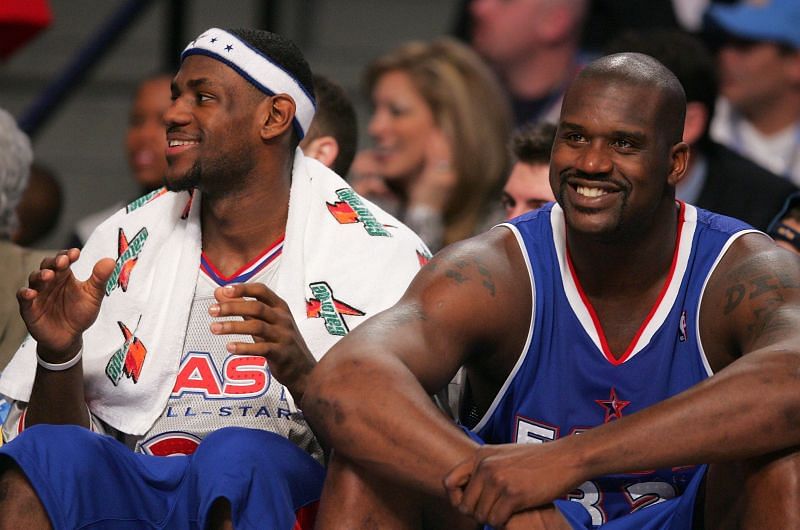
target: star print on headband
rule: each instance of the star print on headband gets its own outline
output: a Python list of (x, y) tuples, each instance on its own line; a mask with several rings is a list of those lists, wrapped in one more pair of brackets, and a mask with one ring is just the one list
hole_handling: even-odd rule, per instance
[(295, 127), (302, 138), (307, 133), (315, 112), (315, 105), (300, 83), (289, 73), (280, 66), (236, 36), (219, 28), (210, 28), (188, 44), (181, 55), (181, 61), (191, 55), (205, 55), (225, 63), (236, 71), (261, 91), (269, 95), (284, 93), (292, 97), (296, 104)]

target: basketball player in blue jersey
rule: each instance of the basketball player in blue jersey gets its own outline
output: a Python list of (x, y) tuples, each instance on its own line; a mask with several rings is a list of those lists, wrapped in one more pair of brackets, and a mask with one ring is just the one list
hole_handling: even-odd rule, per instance
[[(550, 180), (557, 202), (441, 252), (419, 273), (402, 300), (339, 342), (313, 371), (302, 405), (315, 430), (333, 448), (317, 528), (475, 528), (479, 522), (505, 528), (676, 528), (800, 528), (800, 461), (795, 452), (800, 440), (800, 266), (797, 259), (743, 223), (675, 201), (674, 191), (687, 166), (687, 146), (681, 141), (686, 98), (677, 79), (657, 61), (642, 54), (619, 54), (598, 59), (583, 70), (567, 93), (552, 154)], [(427, 396), (445, 386), (462, 364), (468, 372), (458, 427), (438, 413)]]

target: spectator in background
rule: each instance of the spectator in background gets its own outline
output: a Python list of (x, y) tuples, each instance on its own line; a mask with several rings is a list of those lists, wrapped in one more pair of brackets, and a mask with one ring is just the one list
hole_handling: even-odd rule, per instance
[(557, 121), (564, 92), (584, 62), (579, 56), (582, 28), (587, 9), (588, 0), (473, 0), (469, 7), (472, 18), (471, 43), (475, 50), (486, 59), (498, 74), (508, 93), (512, 103), (515, 125), (520, 125), (528, 122)]
[(365, 79), (374, 110), (369, 123), (369, 132), (375, 147), (360, 156), (359, 167), (369, 166), (383, 178), (386, 185), (399, 202), (401, 219), (420, 235), (433, 252), (450, 243), (472, 236), (502, 218), (502, 212), (495, 211), (504, 177), (508, 168), (507, 142), (510, 134), (510, 114), (500, 86), (491, 71), (470, 48), (452, 39), (443, 38), (428, 42), (409, 42), (377, 59), (367, 67)]
[[(170, 85), (172, 78), (169, 74), (161, 73), (145, 78), (137, 87), (130, 111), (125, 144), (127, 161), (138, 187), (140, 196), (163, 186), (167, 164), (165, 152), (167, 145), (163, 115), (171, 103)], [(76, 224), (74, 236), (69, 246), (82, 247), (96, 227), (124, 205), (122, 196), (120, 201), (105, 209), (85, 217)]]
[(720, 74), (720, 98), (715, 119), (711, 127), (711, 134), (714, 139), (779, 175), (791, 179), (796, 185), (800, 185), (800, 3), (796, 0), (766, 0), (761, 2), (741, 2), (733, 6), (714, 5), (707, 12), (705, 21), (707, 33), (719, 47), (718, 63)]
[(776, 242), (777, 245), (800, 255), (800, 192), (796, 192), (789, 197), (781, 210), (775, 217), (768, 228), (767, 232)]
[(343, 88), (328, 78), (314, 73), (313, 81), (317, 107), (315, 115), (308, 133), (299, 144), (301, 148), (307, 156), (317, 159), (342, 177), (346, 177), (354, 158), (357, 146), (358, 134), (356, 115), (354, 108)]
[(675, 190), (677, 198), (702, 208), (740, 219), (761, 230), (765, 230), (788, 196), (797, 189), (793, 184), (710, 139), (708, 129), (713, 115), (718, 86), (716, 81), (713, 55), (698, 38), (677, 30), (651, 30), (646, 32), (629, 32), (610, 43), (608, 53), (637, 52), (652, 56), (672, 71), (684, 87), (687, 103), (683, 140), (690, 145), (689, 169)]
[(17, 207), (16, 211), (19, 223), (12, 239), (19, 246), (31, 246), (39, 243), (52, 232), (58, 223), (63, 203), (63, 195), (60, 183), (51, 169), (35, 162), (30, 167), (30, 178)]
[(6, 110), (0, 109), (0, 370), (4, 369), (6, 365), (23, 340), (27, 332), (19, 312), (15, 295), (17, 290), (26, 285), (30, 271), (35, 270), (43, 258), (51, 254), (51, 251), (37, 251), (18, 246), (11, 241), (11, 236), (16, 232), (18, 223), (16, 209), (28, 182), (33, 155), (31, 145), (27, 135), (19, 129), (13, 117)]
[(515, 160), (511, 172), (503, 190), (502, 202), (508, 219), (516, 217), (529, 211), (537, 209), (546, 203), (555, 200), (549, 181), (549, 169), (550, 155), (556, 131), (556, 127), (548, 122), (537, 125), (528, 125), (517, 131), (512, 138), (511, 145), (512, 154)]

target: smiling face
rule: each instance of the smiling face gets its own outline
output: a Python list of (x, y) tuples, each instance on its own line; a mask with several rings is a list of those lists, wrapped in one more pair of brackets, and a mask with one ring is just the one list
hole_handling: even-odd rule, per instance
[(170, 105), (170, 78), (165, 75), (146, 80), (138, 88), (130, 112), (125, 144), (128, 163), (138, 184), (144, 189), (151, 190), (162, 186), (167, 166), (165, 155), (166, 144), (166, 133), (163, 118), (164, 113)]
[(373, 138), (375, 158), (380, 174), (388, 180), (403, 180), (410, 181), (421, 172), (424, 166), (429, 139), (437, 129), (431, 108), (414, 85), (409, 75), (401, 70), (392, 70), (382, 75), (376, 82), (372, 92), (373, 114), (369, 123), (369, 134)]
[(264, 100), (258, 92), (233, 70), (217, 60), (198, 55), (186, 57), (172, 84), (172, 103), (164, 117), (167, 127), (167, 142), (166, 157), (169, 165), (166, 175), (167, 188), (177, 191), (197, 187), (208, 193), (223, 194), (240, 186), (248, 179), (256, 163), (260, 123), (256, 109), (258, 100)]
[(685, 144), (673, 145), (662, 120), (664, 106), (662, 92), (651, 86), (624, 84), (620, 81), (597, 78), (579, 79), (569, 91), (565, 100), (552, 155), (550, 182), (554, 193), (565, 214), (568, 226), (572, 230), (606, 239), (646, 232), (659, 211), (664, 211), (674, 203), (674, 186), (685, 171)]

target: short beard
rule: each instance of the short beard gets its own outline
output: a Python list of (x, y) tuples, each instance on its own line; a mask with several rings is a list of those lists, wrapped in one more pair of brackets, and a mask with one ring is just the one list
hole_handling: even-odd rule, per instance
[(171, 181), (165, 177), (165, 185), (167, 190), (175, 192), (187, 191), (198, 187), (201, 179), (201, 170), (197, 162), (195, 163), (184, 176), (176, 180)]

